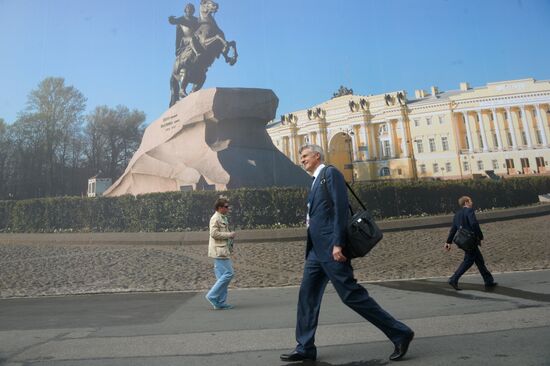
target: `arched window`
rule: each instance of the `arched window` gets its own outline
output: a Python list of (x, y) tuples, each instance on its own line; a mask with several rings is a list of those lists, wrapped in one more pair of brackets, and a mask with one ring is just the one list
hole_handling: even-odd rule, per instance
[(390, 176), (390, 169), (388, 167), (384, 167), (380, 169), (380, 174), (379, 174), (381, 177), (386, 176)]

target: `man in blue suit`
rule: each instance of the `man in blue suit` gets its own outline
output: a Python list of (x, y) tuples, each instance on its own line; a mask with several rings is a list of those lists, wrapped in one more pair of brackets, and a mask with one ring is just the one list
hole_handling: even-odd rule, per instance
[(308, 197), (307, 234), (306, 258), (302, 282), (299, 293), (296, 332), (297, 347), (290, 353), (280, 355), (281, 361), (292, 361), (315, 360), (317, 356), (315, 341), (315, 335), (323, 293), (329, 280), (333, 285), (342, 301), (351, 308), (381, 330), (395, 345), (394, 351), (390, 356), (390, 360), (399, 360), (405, 355), (415, 333), (404, 324), (398, 321), (380, 307), (369, 295), (366, 289), (357, 283), (354, 277), (351, 262), (345, 255), (346, 229), (349, 216), (347, 190), (343, 175), (334, 167), (324, 165), (323, 151), (318, 145), (305, 145), (299, 149), (301, 162), (306, 171), (313, 177), (312, 187)]
[(458, 229), (461, 227), (475, 233), (477, 240), (477, 244), (474, 250), (465, 251), (464, 259), (453, 275), (449, 279), (448, 284), (457, 291), (461, 290), (458, 286), (458, 281), (463, 274), (475, 263), (484, 280), (486, 289), (491, 289), (497, 286), (492, 275), (485, 265), (484, 259), (479, 247), (484, 238), (475, 214), (473, 207), (473, 202), (471, 198), (467, 196), (463, 196), (459, 198), (458, 203), (461, 208), (455, 215), (453, 219), (453, 223), (446, 242), (444, 246), (448, 252), (451, 248), (451, 243)]

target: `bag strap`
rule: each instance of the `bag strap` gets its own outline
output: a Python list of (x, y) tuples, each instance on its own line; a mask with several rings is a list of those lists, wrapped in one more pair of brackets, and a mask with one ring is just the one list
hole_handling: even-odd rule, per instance
[[(336, 169), (333, 165), (327, 165), (323, 168), (322, 173), (320, 184), (325, 187), (324, 188), (325, 193), (331, 209), (333, 208), (333, 203), (331, 198), (330, 197), (327, 186), (326, 185), (326, 170), (330, 167), (332, 167)], [(366, 207), (356, 194), (352, 188), (348, 183), (349, 182), (345, 182), (346, 185), (349, 190), (364, 210), (366, 210)], [(348, 200), (348, 206), (352, 215), (354, 214), (353, 210)]]
[(348, 182), (345, 182), (347, 187), (352, 194), (363, 209), (364, 210), (366, 210), (366, 207), (356, 194), (352, 188), (349, 184)]

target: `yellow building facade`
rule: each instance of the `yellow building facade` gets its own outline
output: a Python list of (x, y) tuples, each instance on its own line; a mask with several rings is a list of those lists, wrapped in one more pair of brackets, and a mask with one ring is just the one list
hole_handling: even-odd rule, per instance
[(310, 108), (283, 115), (279, 121), (271, 121), (267, 130), (276, 147), (295, 163), (299, 164), (298, 148), (303, 144), (312, 143), (322, 146), (326, 154), (326, 161), (340, 169), (348, 181), (364, 181), (424, 178), (429, 179), (460, 179), (487, 176), (515, 176), (541, 174), (550, 174), (548, 163), (550, 159), (550, 81), (537, 81), (532, 78), (491, 83), (481, 87), (472, 88), (466, 83), (461, 83), (458, 90), (442, 92), (432, 86), (430, 91), (416, 90), (414, 99), (408, 99), (405, 91), (396, 91), (386, 94), (365, 96), (347, 95), (337, 97)]

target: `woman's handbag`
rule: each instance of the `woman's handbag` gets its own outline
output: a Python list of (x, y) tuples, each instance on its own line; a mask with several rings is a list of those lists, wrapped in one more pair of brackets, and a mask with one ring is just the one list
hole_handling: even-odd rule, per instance
[[(350, 185), (346, 182), (347, 187), (359, 203), (363, 210), (354, 213), (351, 206), (347, 203), (351, 213), (351, 217), (347, 226), (347, 241), (346, 245), (343, 249), (344, 255), (349, 259), (362, 257), (369, 253), (379, 241), (383, 238), (383, 234), (374, 220), (372, 216), (368, 211), (365, 206), (353, 190)], [(324, 187), (325, 192), (327, 196), (327, 200), (332, 208), (333, 204), (329, 194), (325, 183), (326, 179), (325, 180), (327, 166), (323, 171), (323, 174), (321, 183)]]
[(477, 245), (478, 240), (476, 234), (473, 232), (464, 228), (461, 226), (457, 231), (454, 236), (453, 241), (458, 247), (466, 251), (470, 251), (475, 249)]

